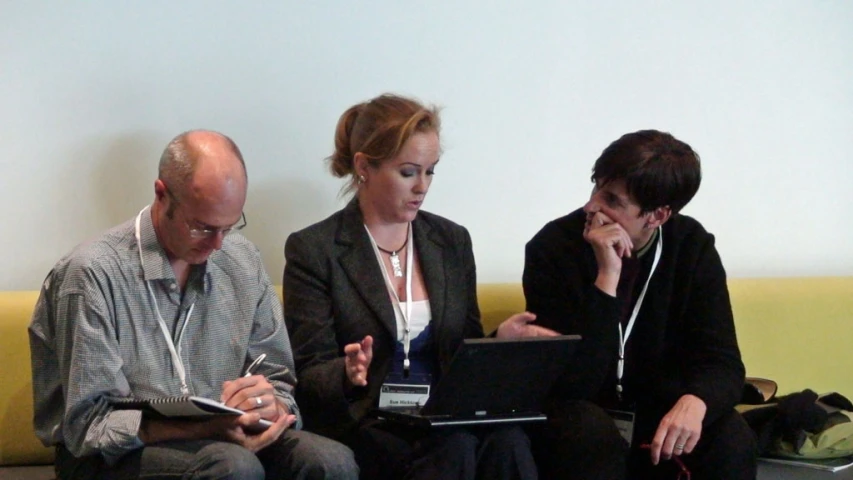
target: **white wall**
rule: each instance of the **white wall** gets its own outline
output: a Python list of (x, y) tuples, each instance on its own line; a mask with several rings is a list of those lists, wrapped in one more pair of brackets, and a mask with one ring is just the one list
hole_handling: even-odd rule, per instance
[(343, 204), (337, 195), (341, 182), (328, 174), (322, 159), (331, 152), (334, 124), (346, 107), (388, 90), (443, 105), (445, 152), (425, 207), (467, 226), (473, 235), (480, 281), (519, 281), (523, 265), (523, 245), (544, 223), (581, 205), (589, 193), (589, 168), (605, 146), (624, 132), (645, 128), (666, 129), (691, 144), (703, 157), (704, 182), (695, 200), (684, 210), (717, 235), (718, 246), (730, 276), (853, 275), (853, 158), (853, 2), (788, 0), (695, 2), (575, 1), (462, 2), (344, 1), (91, 1), (0, 2), (0, 164), (2, 219), (0, 289), (36, 289), (54, 262), (78, 242), (130, 217), (152, 199), (158, 154), (171, 137), (188, 128), (209, 127), (230, 134), (244, 150), (250, 173), (247, 236), (260, 246), (270, 275), (278, 284), (283, 266), (282, 245), (288, 233), (326, 217)]

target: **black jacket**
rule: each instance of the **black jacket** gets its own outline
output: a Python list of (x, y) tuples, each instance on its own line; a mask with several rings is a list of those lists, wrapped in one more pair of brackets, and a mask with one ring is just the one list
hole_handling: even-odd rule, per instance
[[(742, 393), (744, 369), (737, 344), (725, 273), (711, 235), (693, 218), (675, 214), (663, 227), (663, 251), (627, 345), (623, 383), (627, 399), (636, 403), (637, 409), (659, 420), (683, 394), (692, 393), (707, 404), (706, 425), (734, 407)], [(621, 313), (621, 302), (593, 286), (597, 275), (597, 265), (592, 247), (583, 239), (585, 216), (581, 209), (544, 226), (527, 244), (523, 283), (528, 309), (537, 314), (539, 323), (563, 333), (580, 333), (584, 338), (570, 368), (557, 383), (552, 396), (556, 399), (584, 399), (600, 403), (615, 395), (615, 369), (618, 353), (618, 324)], [(636, 283), (645, 283), (654, 255), (653, 250), (643, 257)]]

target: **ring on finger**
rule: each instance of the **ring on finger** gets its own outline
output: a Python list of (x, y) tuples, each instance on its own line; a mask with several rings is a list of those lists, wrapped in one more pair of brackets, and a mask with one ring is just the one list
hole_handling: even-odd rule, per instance
[(258, 397), (255, 397), (255, 404), (257, 408), (260, 408), (262, 405), (263, 407), (263, 402), (260, 396), (256, 396)]

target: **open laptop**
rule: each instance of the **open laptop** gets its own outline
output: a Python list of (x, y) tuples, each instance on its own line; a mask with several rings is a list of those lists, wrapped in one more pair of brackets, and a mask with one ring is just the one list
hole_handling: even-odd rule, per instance
[(553, 384), (569, 364), (580, 337), (575, 334), (553, 337), (537, 337), (509, 340), (492, 338), (466, 339), (456, 352), (446, 373), (442, 376), (423, 407), (387, 407), (374, 409), (371, 413), (374, 417), (397, 423), (424, 428), (451, 426), (484, 425), (502, 423), (522, 423), (543, 421), (547, 418), (542, 412), (542, 403)]

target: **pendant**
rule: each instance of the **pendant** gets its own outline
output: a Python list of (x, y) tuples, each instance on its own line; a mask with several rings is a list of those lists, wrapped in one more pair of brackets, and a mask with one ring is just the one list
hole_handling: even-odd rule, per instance
[(399, 257), (395, 251), (390, 255), (390, 259), (393, 270), (394, 277), (402, 277), (403, 275)]

